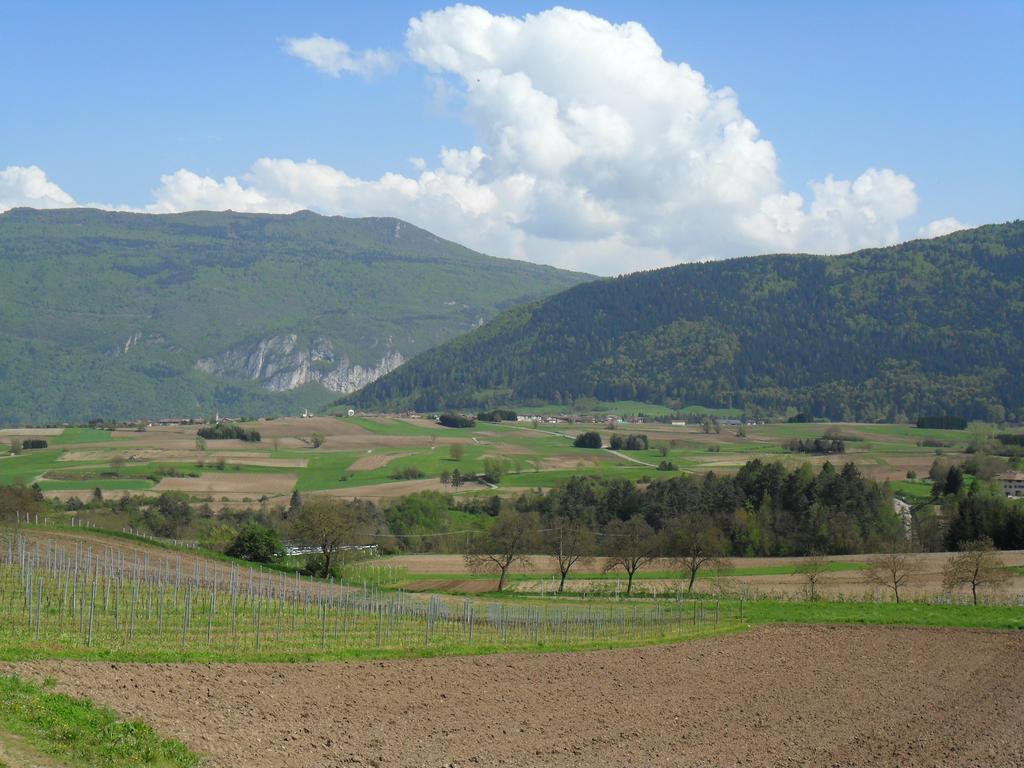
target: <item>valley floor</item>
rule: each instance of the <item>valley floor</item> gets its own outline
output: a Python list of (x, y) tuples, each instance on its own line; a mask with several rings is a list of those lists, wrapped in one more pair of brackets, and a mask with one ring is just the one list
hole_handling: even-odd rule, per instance
[(0, 671), (37, 679), (53, 676), (60, 690), (110, 706), (123, 715), (143, 718), (166, 736), (178, 738), (218, 767), (285, 768), (313, 765), (330, 766), (738, 766), (823, 765), (866, 766), (1020, 766), (1024, 758), (1024, 633), (847, 626), (764, 626), (745, 632), (676, 645), (577, 653), (521, 654), (352, 663), (228, 665), (124, 664), (45, 661), (0, 665)]

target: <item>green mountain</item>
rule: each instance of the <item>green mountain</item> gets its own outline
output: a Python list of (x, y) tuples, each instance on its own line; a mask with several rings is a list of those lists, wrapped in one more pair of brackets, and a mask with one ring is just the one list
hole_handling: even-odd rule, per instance
[(214, 412), (269, 413), (325, 404), (395, 368), (407, 358), (476, 327), (505, 308), (550, 294), (592, 278), (538, 265), (484, 256), (394, 218), (349, 219), (302, 212), (287, 216), (199, 212), (171, 215), (149, 215), (81, 209), (42, 211), (18, 208), (0, 215), (0, 425), (88, 419), (202, 415)]
[(1019, 221), (840, 256), (775, 255), (679, 266), (588, 283), (530, 305), (513, 308), (482, 327), (427, 352), (364, 388), (354, 400), (363, 407), (415, 407), (421, 410), (567, 401), (580, 397), (743, 408), (752, 413), (793, 408), (836, 419), (885, 419), (947, 413), (973, 418), (1024, 417), (1024, 222)]

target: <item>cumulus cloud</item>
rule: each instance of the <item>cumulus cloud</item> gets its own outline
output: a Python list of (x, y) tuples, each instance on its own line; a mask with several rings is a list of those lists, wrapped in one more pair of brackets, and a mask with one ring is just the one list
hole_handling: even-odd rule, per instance
[[(775, 251), (837, 252), (898, 242), (901, 223), (916, 212), (918, 200), (913, 181), (889, 168), (869, 168), (854, 179), (810, 180), (801, 191), (783, 188), (775, 148), (741, 110), (738, 95), (729, 88), (713, 88), (689, 64), (667, 60), (652, 35), (638, 23), (615, 24), (589, 13), (558, 8), (520, 17), (495, 15), (481, 8), (459, 5), (411, 19), (405, 37), (406, 56), (423, 68), (435, 101), (458, 98), (462, 114), (477, 132), (471, 147), (441, 147), (434, 162), (414, 157), (412, 174), (387, 173), (375, 179), (361, 179), (315, 160), (261, 158), (242, 174), (217, 180), (183, 169), (162, 178), (149, 211), (204, 209), (286, 212), (307, 208), (327, 214), (397, 216), (484, 252), (607, 274), (688, 261)], [(355, 56), (344, 43), (317, 35), (288, 41), (285, 49), (327, 74), (371, 73), (381, 67), (374, 51)]]
[(16, 207), (23, 206), (38, 208), (54, 208), (73, 207), (75, 203), (74, 199), (56, 184), (48, 180), (45, 172), (41, 168), (34, 166), (9, 166), (0, 171), (0, 212)]
[(286, 38), (283, 49), (289, 54), (305, 61), (317, 70), (337, 78), (344, 72), (354, 73), (366, 77), (376, 73), (393, 69), (398, 64), (392, 53), (380, 50), (367, 50), (355, 56), (347, 44), (341, 41), (316, 34), (305, 38)]
[(935, 220), (918, 229), (917, 233), (918, 237), (925, 238), (932, 238), (945, 235), (968, 228), (969, 227), (953, 217), (947, 217), (941, 219)]

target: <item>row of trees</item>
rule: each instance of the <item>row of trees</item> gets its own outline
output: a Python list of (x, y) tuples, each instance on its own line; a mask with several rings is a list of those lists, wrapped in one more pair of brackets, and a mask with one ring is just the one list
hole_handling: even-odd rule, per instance
[(807, 465), (791, 471), (778, 464), (754, 460), (732, 478), (709, 473), (703, 477), (682, 476), (650, 483), (645, 490), (628, 481), (575, 477), (544, 495), (525, 495), (504, 507), (489, 530), (473, 538), (467, 561), (471, 567), (497, 569), (502, 587), (506, 571), (529, 551), (542, 552), (556, 557), (562, 582), (579, 559), (602, 554), (609, 569), (622, 569), (630, 591), (635, 573), (656, 558), (667, 557), (683, 566), (690, 589), (701, 567), (724, 564), (732, 555), (842, 554), (882, 549), (905, 537), (882, 486), (861, 476), (855, 465), (849, 464), (838, 471), (827, 462), (817, 474)]

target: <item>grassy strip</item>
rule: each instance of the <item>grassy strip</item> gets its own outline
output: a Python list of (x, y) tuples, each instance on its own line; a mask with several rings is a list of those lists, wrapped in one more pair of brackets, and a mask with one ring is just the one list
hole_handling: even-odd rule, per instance
[(617, 640), (575, 641), (568, 642), (548, 641), (512, 643), (496, 645), (489, 643), (453, 643), (425, 645), (412, 645), (402, 648), (356, 647), (324, 652), (290, 652), (258, 651), (251, 649), (225, 649), (218, 651), (184, 649), (177, 651), (150, 649), (101, 649), (69, 648), (58, 645), (7, 645), (0, 648), (0, 662), (19, 662), (49, 660), (89, 661), (123, 663), (304, 663), (321, 662), (396, 660), (458, 656), (478, 656), (502, 653), (541, 653), (620, 649), (671, 644), (732, 633), (747, 629), (748, 625), (723, 620), (718, 626), (704, 624), (687, 631), (674, 630), (662, 636), (655, 635)]
[(744, 618), (751, 623), (839, 623), (897, 625), (929, 627), (978, 628), (1024, 630), (1024, 609), (1012, 606), (941, 605), (909, 602), (897, 604), (893, 602), (873, 603), (819, 601), (815, 602), (792, 602), (760, 600), (744, 602)]
[[(944, 628), (971, 628), (1013, 630), (1024, 630), (1024, 610), (1014, 605), (952, 605), (915, 602), (887, 602), (825, 601), (743, 600), (741, 616), (739, 600), (730, 598), (717, 601), (712, 595), (695, 592), (692, 599), (702, 602), (709, 611), (717, 602), (726, 625), (738, 622), (747, 625), (780, 623), (887, 625)], [(627, 605), (655, 600), (669, 602), (662, 598), (639, 596), (624, 599), (590, 597), (568, 594), (558, 597), (545, 597), (525, 592), (506, 591), (501, 593), (488, 593), (484, 596), (490, 602), (589, 603), (595, 605)], [(692, 604), (688, 597), (683, 605)]]
[(0, 676), (0, 727), (23, 738), (35, 748), (72, 766), (86, 768), (129, 768), (133, 766), (154, 766), (160, 768), (190, 768), (199, 765), (200, 759), (179, 742), (162, 738), (149, 726), (138, 720), (122, 721), (111, 711), (94, 705), (87, 701), (48, 691), (46, 687), (11, 676)]

